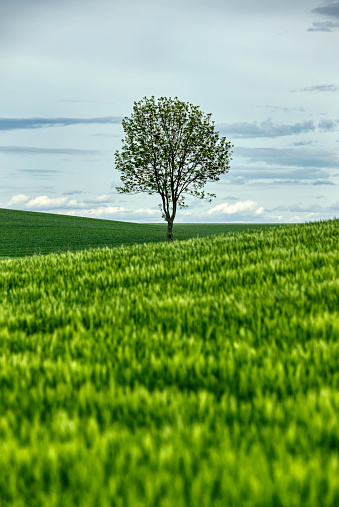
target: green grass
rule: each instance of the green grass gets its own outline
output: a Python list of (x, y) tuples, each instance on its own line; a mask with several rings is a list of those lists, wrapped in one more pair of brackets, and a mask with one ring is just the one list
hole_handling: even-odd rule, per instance
[[(0, 209), (0, 257), (18, 257), (30, 255), (82, 250), (91, 248), (138, 244), (146, 242), (161, 242), (166, 241), (167, 224), (139, 224), (124, 222), (34, 212)], [(174, 224), (174, 239), (185, 240), (193, 237), (232, 232), (238, 232), (250, 228), (255, 229), (268, 227), (273, 224)]]
[(133, 507), (310, 506), (334, 507), (339, 505), (339, 265), (338, 252), (339, 220), (214, 236), (169, 244), (159, 243), (5, 260), (0, 263), (0, 507), (39, 506)]

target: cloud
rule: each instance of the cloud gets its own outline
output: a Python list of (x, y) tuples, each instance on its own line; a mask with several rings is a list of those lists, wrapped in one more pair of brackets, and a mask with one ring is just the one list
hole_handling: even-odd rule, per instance
[(329, 206), (322, 206), (318, 204), (312, 204), (304, 205), (300, 203), (296, 203), (287, 205), (280, 205), (268, 211), (276, 211), (285, 212), (283, 211), (308, 213), (309, 212), (313, 213), (318, 212), (326, 212), (339, 211), (339, 200), (337, 202)]
[(302, 133), (314, 131), (315, 127), (313, 121), (307, 121), (302, 123), (288, 124), (274, 124), (270, 118), (260, 123), (255, 122), (249, 123), (245, 122), (241, 123), (221, 124), (215, 126), (222, 132), (220, 133), (231, 135), (236, 138), (278, 137), (281, 136), (294, 135)]
[[(224, 123), (216, 125), (216, 126), (222, 134), (232, 135), (235, 138), (264, 138), (268, 137), (272, 138), (291, 135), (297, 135), (302, 133), (315, 132), (315, 127), (314, 122), (310, 120), (302, 123), (286, 124), (274, 124), (270, 118), (258, 124), (257, 122), (248, 122), (230, 123), (228, 124)], [(339, 120), (322, 120), (317, 126), (323, 131), (334, 130), (335, 126), (339, 124)], [(292, 91), (311, 91), (315, 90), (320, 91), (334, 91), (338, 88), (333, 85), (323, 85), (321, 86), (315, 86)], [(294, 143), (295, 145), (308, 144), (314, 143), (310, 141), (307, 143)]]
[(271, 211), (276, 211), (285, 212), (287, 211), (295, 213), (296, 212), (302, 213), (315, 212), (320, 210), (323, 209), (320, 205), (316, 204), (312, 204), (307, 206), (304, 206), (299, 203), (298, 204), (280, 205), (270, 210)]
[[(119, 205), (106, 204), (106, 202), (111, 200), (111, 196), (107, 194), (79, 201), (68, 196), (53, 198), (43, 195), (37, 196), (32, 198), (23, 194), (16, 194), (8, 202), (6, 206), (34, 211), (44, 210), (50, 212), (58, 212), (62, 214), (101, 218), (105, 217), (110, 219), (114, 215), (115, 218), (123, 218), (127, 212), (129, 216), (136, 217), (137, 221), (144, 217), (151, 215), (160, 215), (159, 210), (144, 209), (132, 210), (126, 208)], [(102, 204), (105, 200), (105, 205)]]
[(34, 177), (40, 177), (38, 178), (46, 177), (50, 177), (60, 173), (61, 171), (53, 169), (20, 169), (17, 171), (24, 173), (26, 173)]
[(71, 99), (67, 100), (59, 100), (56, 102), (61, 103), (100, 103), (100, 101), (98, 100), (82, 100)]
[(75, 200), (68, 197), (50, 198), (45, 195), (41, 195), (34, 198), (30, 198), (29, 196), (21, 194), (17, 194), (10, 199), (7, 204), (9, 206), (22, 206), (27, 209), (46, 209), (50, 210), (57, 209), (64, 209), (68, 207), (77, 207), (82, 205), (79, 203)]
[(339, 212), (339, 200), (337, 201), (335, 201), (337, 202), (327, 208), (328, 210), (335, 211)]
[(11, 198), (7, 204), (10, 206), (13, 205), (19, 205), (24, 204), (29, 201), (29, 196), (27, 196), (23, 194), (17, 194)]
[(95, 197), (92, 202), (102, 203), (111, 201), (112, 200), (112, 196), (108, 194), (103, 194), (99, 196), (97, 196)]
[[(332, 2), (327, 2), (323, 5), (312, 9), (311, 13), (321, 16), (329, 17), (335, 20), (339, 19), (339, 1), (330, 1)], [(332, 32), (339, 27), (339, 21), (326, 20), (326, 21), (313, 22), (312, 27), (308, 28), (308, 31)]]
[(303, 146), (310, 145), (315, 143), (315, 141), (311, 141), (312, 140), (308, 141), (304, 141), (294, 142), (290, 144), (293, 146)]
[(68, 100), (59, 100), (55, 102), (60, 103), (85, 103), (89, 104), (91, 103), (104, 104), (108, 105), (109, 104), (111, 105), (115, 103), (110, 101), (94, 100), (84, 100), (70, 99)]
[[(184, 221), (186, 217), (195, 222), (222, 222), (247, 223), (270, 223), (294, 221), (304, 221), (308, 219), (330, 218), (339, 211), (339, 201), (326, 208), (316, 204), (312, 205), (294, 204), (288, 205), (284, 204), (273, 209), (268, 210), (253, 200), (242, 201), (229, 196), (228, 201), (218, 205), (211, 209), (200, 209), (197, 213), (187, 210), (180, 213), (177, 222)], [(89, 200), (78, 201), (67, 196), (54, 198), (50, 198), (46, 195), (37, 196), (32, 198), (23, 194), (18, 194), (13, 196), (7, 204), (8, 207), (33, 211), (41, 211), (73, 216), (77, 216), (143, 223), (163, 223), (159, 209), (154, 207), (146, 208), (130, 209), (121, 205), (120, 200), (118, 203), (105, 205), (100, 204), (92, 206), (97, 197), (93, 197)], [(298, 219), (285, 214), (284, 211), (292, 213), (299, 212)]]
[(62, 195), (71, 195), (80, 194), (84, 192), (80, 190), (74, 190), (76, 191), (65, 192), (64, 191)]
[[(87, 199), (77, 200), (68, 195), (60, 197), (52, 198), (47, 195), (39, 195), (34, 197), (22, 194), (16, 194), (3, 206), (8, 208), (35, 211), (41, 211), (66, 215), (118, 220), (138, 222), (140, 223), (155, 222), (163, 222), (159, 208), (141, 208), (133, 209), (125, 207), (120, 200), (115, 199), (112, 203), (113, 197), (110, 193), (97, 196), (93, 196)], [(73, 193), (82, 193), (76, 191)]]
[[(206, 211), (202, 211), (197, 217), (198, 221), (224, 222), (245, 223), (276, 222), (282, 218), (275, 215), (273, 216), (268, 214), (263, 206), (260, 206), (255, 200), (247, 200), (243, 201), (239, 200), (231, 204), (228, 202), (224, 202)], [(193, 218), (196, 222), (196, 217)]]
[(336, 186), (331, 180), (322, 179), (324, 180), (319, 179), (312, 181), (305, 180), (281, 179), (274, 179), (269, 181), (267, 180), (262, 181), (260, 180), (247, 182), (247, 184), (255, 185), (261, 187), (264, 185), (268, 186), (273, 187), (284, 185), (294, 185), (292, 186), (301, 185), (329, 185)]
[[(70, 203), (69, 199), (65, 197), (51, 199), (46, 196), (38, 196), (38, 197), (31, 199), (27, 202), (25, 203), (26, 207), (39, 208), (44, 208), (55, 209), (62, 208), (66, 203)], [(75, 202), (71, 204), (75, 204), (76, 200)]]
[(19, 155), (35, 154), (42, 155), (50, 154), (61, 155), (90, 155), (99, 154), (102, 152), (95, 150), (71, 149), (64, 148), (60, 149), (54, 148), (40, 148), (34, 147), (12, 146), (0, 146), (0, 153), (7, 153)]
[(317, 14), (337, 18), (339, 19), (339, 1), (334, 1), (336, 2), (331, 2), (325, 5), (318, 7), (314, 8), (311, 12)]
[(67, 214), (87, 216), (90, 217), (102, 218), (102, 217), (111, 215), (115, 215), (122, 212), (127, 211), (126, 208), (118, 206), (99, 206), (101, 207), (86, 209), (80, 209), (79, 211), (75, 212), (71, 212), (67, 213)]
[(258, 207), (258, 203), (252, 200), (245, 201), (239, 201), (233, 204), (224, 203), (220, 204), (213, 208), (208, 211), (209, 216), (214, 213), (220, 213), (229, 215), (243, 213), (245, 212), (252, 215), (261, 215), (264, 211), (264, 207)]
[(283, 111), (289, 113), (294, 111), (301, 112), (305, 113), (305, 109), (302, 107), (295, 108), (295, 107), (290, 108), (286, 107), (275, 106), (269, 105), (258, 105), (255, 107), (260, 108), (266, 108), (275, 111)]
[(290, 148), (286, 149), (268, 148), (257, 148), (235, 147), (233, 159), (237, 155), (246, 159), (250, 163), (264, 162), (266, 164), (271, 165), (292, 167), (319, 168), (339, 168), (339, 158), (337, 152), (334, 150), (327, 149), (319, 150), (306, 150), (302, 148)]
[[(104, 194), (97, 196), (96, 196), (82, 200), (83, 205), (90, 205), (107, 204), (111, 205), (111, 203), (116, 201), (117, 192), (111, 192), (109, 193)], [(121, 202), (120, 200), (119, 198), (119, 202)]]
[(314, 91), (325, 92), (334, 92), (338, 90), (339, 89), (338, 86), (332, 84), (328, 84), (326, 85), (319, 85), (306, 87), (299, 89), (295, 89), (291, 91), (294, 92), (310, 92)]
[(335, 120), (321, 120), (318, 125), (319, 129), (325, 132), (332, 131), (336, 130), (337, 125), (339, 125), (339, 120), (333, 121)]
[(122, 119), (121, 117), (107, 117), (85, 118), (46, 118), (35, 117), (31, 118), (0, 118), (0, 131), (7, 131), (21, 129), (34, 129), (60, 126), (64, 127), (67, 126), (89, 124), (120, 124)]
[(332, 181), (325, 179), (317, 179), (312, 182), (312, 185), (318, 186), (319, 185), (330, 185), (335, 186), (335, 182), (334, 184)]
[(338, 29), (339, 25), (339, 22), (326, 21), (323, 21), (319, 22), (313, 22), (311, 27), (308, 28), (307, 31), (312, 32), (334, 32), (337, 27)]
[(114, 138), (120, 138), (120, 135), (108, 134), (102, 133), (98, 133), (96, 134), (91, 134), (92, 137), (97, 137)]
[(110, 219), (142, 223), (147, 222), (163, 223), (164, 221), (161, 217), (160, 211), (149, 208), (141, 208), (134, 210), (121, 206), (100, 206), (98, 207), (93, 207), (89, 208), (85, 207), (80, 209), (67, 210), (63, 211), (63, 214), (74, 216), (82, 216), (92, 218)]
[[(16, 205), (20, 205), (27, 209), (63, 210), (72, 209), (80, 210), (84, 208), (92, 207), (94, 203), (101, 204), (101, 203), (111, 201), (111, 197), (107, 194), (79, 201), (66, 195), (63, 197), (51, 198), (46, 195), (42, 195), (32, 198), (22, 194), (17, 194), (11, 198), (7, 204), (9, 206)], [(120, 207), (104, 206), (95, 207), (99, 216), (101, 214), (103, 209), (105, 209), (107, 213), (111, 213), (116, 209), (121, 209)], [(82, 192), (69, 192), (70, 195)], [(95, 215), (95, 210), (93, 210), (90, 212)]]
[(135, 213), (150, 215), (157, 215), (161, 216), (161, 211), (158, 209), (146, 208), (140, 208), (136, 210)]
[(290, 167), (278, 167), (274, 166), (268, 167), (267, 166), (261, 167), (255, 166), (249, 167), (246, 165), (233, 166), (233, 172), (236, 178), (243, 178), (246, 183), (252, 180), (274, 180), (275, 182), (284, 181), (282, 180), (297, 182), (297, 181), (302, 182), (304, 179), (307, 182), (318, 179), (327, 180), (331, 176), (330, 172), (320, 168), (316, 168), (302, 167), (298, 168)]
[(74, 216), (84, 216), (84, 217), (124, 221), (138, 223), (163, 223), (164, 221), (161, 217), (160, 211), (146, 208), (136, 210), (132, 210), (121, 206), (101, 206), (94, 208), (86, 208), (74, 210), (69, 210), (63, 211), (63, 214)]

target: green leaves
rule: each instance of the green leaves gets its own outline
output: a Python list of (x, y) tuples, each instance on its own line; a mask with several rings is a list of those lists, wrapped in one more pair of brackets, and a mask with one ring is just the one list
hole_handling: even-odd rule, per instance
[[(211, 121), (211, 114), (203, 114), (197, 106), (179, 101), (178, 97), (172, 98), (161, 97), (156, 103), (154, 96), (149, 99), (145, 98), (141, 101), (134, 103), (133, 112), (130, 118), (124, 118), (122, 122), (125, 134), (122, 150), (115, 152), (115, 168), (121, 172), (121, 179), (124, 185), (116, 188), (120, 193), (145, 192), (149, 194), (160, 194), (162, 201), (162, 208), (166, 219), (174, 220), (177, 207), (185, 207), (185, 194), (204, 200), (205, 194), (200, 190), (209, 182), (218, 181), (220, 175), (228, 173), (232, 145), (224, 137), (220, 138)], [(210, 199), (215, 194), (208, 194)]]

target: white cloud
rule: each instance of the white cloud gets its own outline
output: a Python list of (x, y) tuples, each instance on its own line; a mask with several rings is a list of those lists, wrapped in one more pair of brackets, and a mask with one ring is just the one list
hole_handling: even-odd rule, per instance
[(140, 213), (150, 215), (156, 215), (160, 214), (160, 210), (156, 210), (148, 208), (147, 209), (141, 208), (138, 209), (134, 212), (136, 213)]
[(121, 212), (126, 211), (126, 208), (117, 206), (113, 207), (114, 206), (101, 206), (97, 208), (93, 208), (86, 210), (87, 209), (80, 210), (80, 213), (91, 217), (101, 217), (105, 215), (109, 215), (116, 214)]
[(240, 213), (241, 214), (246, 213), (252, 215), (261, 215), (265, 211), (263, 207), (258, 207), (258, 203), (252, 200), (248, 200), (246, 201), (239, 201), (234, 204), (230, 204), (226, 203), (220, 204), (208, 211), (208, 214), (211, 214), (217, 212), (228, 215)]
[[(209, 209), (207, 204), (205, 208), (193, 207), (193, 210), (181, 210), (176, 217), (176, 222), (221, 222), (245, 223), (278, 222), (298, 222), (332, 218), (339, 209), (339, 201), (330, 206), (324, 207), (317, 204), (300, 204), (280, 205), (272, 209), (261, 206), (254, 200), (242, 200), (228, 196), (227, 201)], [(68, 196), (51, 198), (46, 195), (31, 197), (21, 194), (16, 194), (8, 201), (7, 206), (12, 208), (33, 211), (42, 211), (50, 213), (58, 213), (63, 215), (80, 216), (91, 218), (99, 218), (109, 220), (129, 221), (139, 223), (164, 223), (160, 210), (154, 207), (146, 208), (134, 206), (130, 207), (123, 207), (124, 201), (117, 200), (113, 203), (102, 202), (107, 197), (111, 198), (109, 194), (95, 196), (79, 201)]]
[(320, 213), (316, 213), (310, 212), (312, 213), (308, 213), (304, 218), (306, 220), (312, 217), (318, 216), (319, 214)]
[(72, 207), (72, 206), (76, 207), (80, 207), (78, 206), (82, 203), (80, 203), (75, 199), (70, 199), (69, 201), (68, 199), (67, 205), (68, 207)]
[(302, 217), (297, 215), (292, 217), (291, 217), (285, 220), (287, 224), (288, 223), (294, 223), (301, 222), (305, 219)]
[(63, 215), (80, 216), (91, 218), (98, 218), (110, 220), (129, 221), (139, 223), (162, 223), (163, 219), (161, 218), (160, 211), (154, 210), (150, 208), (146, 209), (140, 208), (135, 210), (121, 206), (100, 206), (86, 209), (85, 207), (81, 208), (66, 209), (61, 211)]
[(279, 221), (283, 220), (284, 216), (283, 218), (283, 215), (273, 215), (271, 214), (267, 216), (269, 217), (269, 218), (274, 220), (278, 219)]
[(108, 194), (103, 194), (99, 196), (98, 196), (93, 199), (93, 203), (94, 202), (102, 203), (110, 201), (112, 197)]
[[(24, 204), (27, 207), (39, 208), (50, 209), (58, 209), (64, 207), (68, 202), (69, 204), (70, 199), (66, 197), (51, 199), (47, 196), (46, 195), (42, 196), (39, 196), (30, 200)], [(72, 200), (73, 203), (77, 201), (73, 200)]]
[(53, 210), (57, 209), (62, 211), (65, 210), (73, 209), (92, 214), (112, 213), (123, 210), (119, 207), (105, 206), (98, 206), (100, 207), (86, 210), (86, 206), (91, 205), (92, 207), (94, 203), (105, 203), (112, 198), (107, 194), (101, 195), (88, 200), (79, 201), (68, 196), (55, 198), (50, 198), (46, 195), (42, 195), (32, 198), (22, 194), (19, 194), (12, 197), (7, 204), (9, 206), (15, 205), (20, 207), (22, 206), (26, 209), (38, 209)]
[(17, 194), (10, 199), (8, 203), (9, 206), (13, 205), (22, 204), (26, 203), (29, 199), (29, 197), (23, 194)]

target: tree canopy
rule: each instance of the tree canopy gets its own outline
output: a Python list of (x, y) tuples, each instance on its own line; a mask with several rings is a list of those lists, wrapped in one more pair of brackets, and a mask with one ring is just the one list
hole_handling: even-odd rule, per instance
[(216, 131), (210, 114), (204, 114), (198, 106), (172, 98), (161, 97), (156, 101), (153, 95), (149, 100), (146, 96), (140, 102), (134, 102), (133, 112), (130, 118), (126, 117), (122, 120), (125, 135), (121, 152), (115, 151), (115, 166), (121, 173), (120, 177), (124, 185), (116, 188), (119, 193), (136, 193), (159, 194), (161, 198), (162, 217), (168, 222), (167, 240), (172, 241), (172, 227), (178, 208), (187, 207), (185, 200), (186, 195), (211, 201), (215, 194), (205, 193), (203, 189), (206, 183), (219, 181), (221, 175), (228, 172), (233, 145)]

